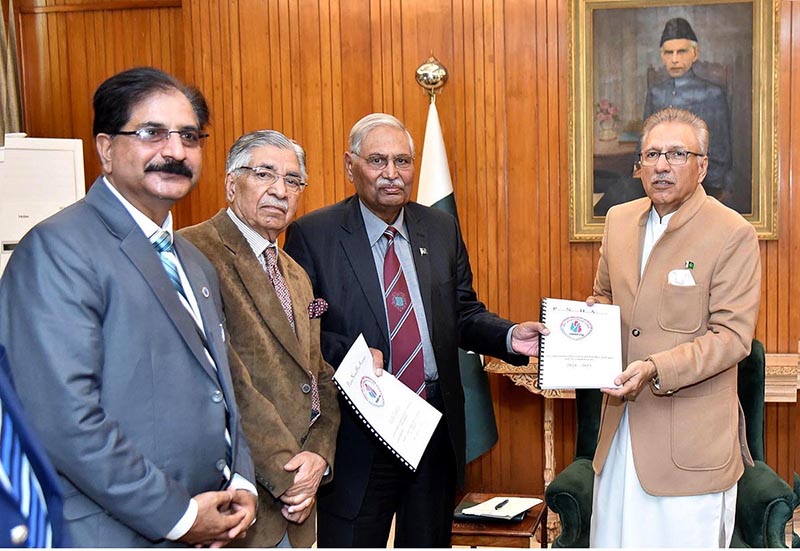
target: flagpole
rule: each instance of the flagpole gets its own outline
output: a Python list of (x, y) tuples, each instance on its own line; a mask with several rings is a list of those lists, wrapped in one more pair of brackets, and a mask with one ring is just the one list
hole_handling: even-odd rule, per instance
[[(447, 69), (432, 55), (416, 70), (416, 81), (428, 93), (430, 101), (418, 181), (417, 203), (449, 213), (458, 221), (458, 215), (443, 135), (436, 106), (436, 97), (442, 90), (448, 78)], [(468, 463), (489, 451), (497, 441), (498, 435), (489, 381), (480, 356), (459, 348), (459, 369), (465, 399), (466, 459)]]

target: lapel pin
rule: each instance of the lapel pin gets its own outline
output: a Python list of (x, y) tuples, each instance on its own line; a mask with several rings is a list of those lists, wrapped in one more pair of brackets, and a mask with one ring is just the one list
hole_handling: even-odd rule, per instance
[(420, 247), (419, 251), (420, 251), (421, 256), (424, 256), (428, 254), (427, 248), (424, 247)]
[(209, 289), (205, 286), (203, 286), (201, 290), (202, 295), (206, 298), (209, 298), (210, 294)]
[(691, 270), (693, 270), (695, 266), (694, 262), (690, 260), (686, 260), (688, 261), (685, 261), (685, 268)]

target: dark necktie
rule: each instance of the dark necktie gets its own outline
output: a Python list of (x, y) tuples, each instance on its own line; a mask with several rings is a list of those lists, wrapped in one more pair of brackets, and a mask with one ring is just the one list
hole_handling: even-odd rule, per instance
[[(270, 278), (288, 321), (293, 331), (296, 331), (290, 293), (286, 282), (279, 269), (277, 261), (277, 251), (276, 247), (270, 246), (265, 249), (263, 254), (264, 258), (264, 266)], [(311, 379), (311, 393), (312, 409), (309, 427), (319, 418), (321, 407), (318, 386), (314, 375), (310, 373)]]
[[(149, 239), (156, 249), (162, 264), (169, 278), (182, 300), (183, 305), (191, 315), (196, 329), (205, 350), (206, 357), (217, 372), (217, 366), (211, 354), (204, 330), (198, 323), (181, 281), (176, 261), (177, 257), (170, 233), (164, 230), (157, 230)], [(222, 393), (218, 391), (212, 399), (222, 401), (225, 408), (226, 422), (225, 436), (226, 446), (226, 465), (223, 470), (224, 477), (229, 480), (231, 476), (232, 454), (232, 441), (229, 428), (230, 422), (228, 408)]]
[(3, 408), (0, 401), (0, 469), (0, 485), (5, 486), (12, 498), (17, 503), (20, 512), (27, 520), (26, 525), (15, 526), (9, 535), (16, 545), (31, 547), (52, 547), (52, 529), (50, 524), (46, 505), (40, 485), (25, 453), (22, 449), (19, 437), (16, 433), (10, 415)]
[(397, 231), (393, 226), (388, 226), (383, 235), (387, 238), (388, 244), (384, 259), (384, 297), (388, 316), (391, 347), (391, 359), (393, 374), (402, 382), (425, 399), (424, 363), (421, 338), (416, 316), (405, 276), (395, 250), (395, 238)]

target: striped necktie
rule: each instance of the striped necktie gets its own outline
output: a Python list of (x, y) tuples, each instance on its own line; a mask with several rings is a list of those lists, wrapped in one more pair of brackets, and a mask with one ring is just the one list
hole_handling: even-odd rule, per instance
[(160, 259), (169, 278), (176, 290), (188, 303), (188, 299), (182, 284), (175, 259), (175, 252), (170, 233), (164, 230), (160, 230), (151, 236), (151, 241), (159, 254)]
[[(205, 354), (218, 376), (216, 364), (211, 354), (204, 329), (199, 324), (198, 318), (194, 312), (181, 281), (177, 263), (177, 257), (170, 233), (164, 230), (157, 230), (149, 239), (157, 251), (162, 264), (169, 278), (179, 295), (183, 298), (182, 303), (193, 318), (195, 327), (205, 350)], [(228, 407), (222, 392), (211, 398), (217, 402), (218, 397), (225, 407), (226, 426), (225, 431), (226, 451), (225, 466), (222, 470), (223, 474), (228, 481), (231, 477), (232, 453), (232, 441), (229, 428), (230, 422)]]
[(52, 528), (49, 521), (46, 503), (39, 482), (21, 445), (19, 437), (15, 430), (10, 416), (0, 403), (0, 483), (18, 505), (21, 513), (27, 520), (27, 524), (13, 528), (10, 537), (21, 546), (34, 547), (52, 547)]
[[(285, 280), (279, 269), (277, 259), (277, 246), (268, 246), (263, 253), (263, 266), (269, 276), (287, 319), (292, 329), (296, 334), (296, 329), (291, 300), (291, 296)], [(321, 409), (321, 405), (318, 386), (314, 373), (310, 374), (311, 380), (311, 394), (312, 408), (310, 422), (309, 426), (313, 425), (319, 416)]]
[(389, 323), (392, 373), (402, 382), (423, 398), (426, 398), (424, 375), (424, 363), (421, 338), (414, 308), (410, 295), (406, 279), (395, 250), (395, 237), (398, 229), (388, 225), (383, 235), (387, 238), (388, 244), (384, 259), (384, 296)]

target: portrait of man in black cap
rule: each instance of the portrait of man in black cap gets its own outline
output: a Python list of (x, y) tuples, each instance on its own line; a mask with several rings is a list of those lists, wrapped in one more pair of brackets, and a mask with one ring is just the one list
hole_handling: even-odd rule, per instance
[(721, 3), (716, 0), (666, 0), (655, 5), (647, 0), (593, 0), (591, 9), (578, 2), (578, 20), (585, 16), (587, 25), (578, 29), (584, 34), (591, 27), (591, 39), (583, 43), (576, 32), (572, 44), (577, 57), (571, 73), (579, 91), (574, 98), (592, 98), (589, 104), (571, 103), (584, 118), (574, 143), (591, 146), (591, 156), (575, 155), (575, 172), (585, 175), (576, 180), (576, 196), (584, 199), (574, 205), (575, 235), (594, 234), (597, 222), (614, 206), (644, 196), (643, 184), (637, 172), (643, 121), (657, 111), (670, 107), (688, 110), (707, 122), (710, 132), (708, 175), (702, 185), (707, 193), (744, 216), (758, 227), (771, 219), (774, 190), (771, 183), (774, 167), (772, 119), (773, 87), (772, 79), (776, 50), (772, 34), (764, 32), (756, 18), (769, 0), (748, 0), (736, 3)]
[(660, 49), (661, 59), (669, 77), (650, 86), (647, 92), (643, 121), (656, 112), (668, 107), (685, 109), (697, 115), (708, 124), (710, 135), (708, 172), (704, 184), (706, 192), (727, 203), (733, 190), (732, 155), (730, 125), (730, 111), (726, 92), (721, 86), (696, 75), (692, 67), (699, 57), (700, 49), (698, 38), (689, 22), (680, 16), (667, 21), (660, 39)]

